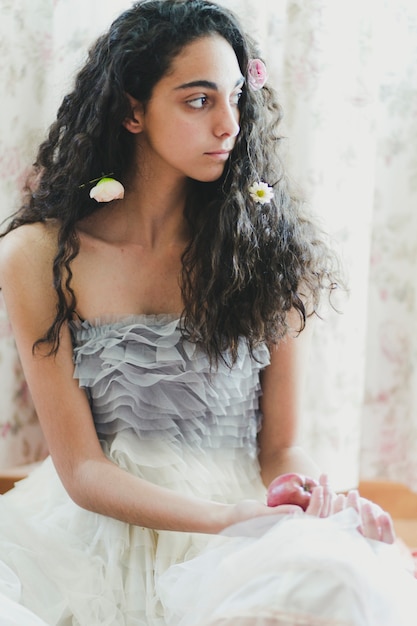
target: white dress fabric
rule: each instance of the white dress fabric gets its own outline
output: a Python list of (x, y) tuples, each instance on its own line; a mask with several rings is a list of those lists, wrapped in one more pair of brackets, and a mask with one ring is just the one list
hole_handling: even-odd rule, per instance
[[(134, 526), (81, 509), (68, 497), (49, 457), (39, 468), (0, 499), (0, 626), (234, 626), (409, 626), (417, 624), (417, 583), (393, 548), (363, 539), (356, 529), (358, 521), (352, 510), (326, 520), (299, 515), (264, 518), (234, 527), (219, 536), (153, 530)], [(107, 456), (132, 474), (179, 492), (222, 502), (235, 502), (251, 497), (265, 502), (265, 490), (259, 474), (256, 439), (261, 422), (259, 403), (261, 370), (269, 363), (269, 352), (263, 344), (251, 356), (244, 340), (240, 343), (238, 361), (231, 367), (228, 355), (213, 369), (203, 351), (182, 337), (180, 319), (159, 315), (71, 323), (74, 345), (75, 376), (90, 400), (97, 433)]]

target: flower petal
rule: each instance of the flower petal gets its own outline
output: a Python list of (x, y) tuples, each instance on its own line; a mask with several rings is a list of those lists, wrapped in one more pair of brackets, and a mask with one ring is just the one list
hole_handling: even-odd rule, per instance
[(268, 78), (265, 64), (259, 59), (251, 59), (248, 63), (247, 69), (248, 83), (251, 88), (255, 91), (260, 90), (265, 84)]
[(98, 202), (108, 202), (113, 200), (122, 199), (124, 196), (124, 188), (122, 184), (118, 181), (112, 178), (104, 177), (91, 189), (90, 194), (90, 198), (94, 199)]
[(250, 196), (255, 202), (263, 205), (269, 203), (272, 199), (274, 195), (273, 188), (266, 183), (261, 181), (253, 184), (249, 187), (249, 192)]

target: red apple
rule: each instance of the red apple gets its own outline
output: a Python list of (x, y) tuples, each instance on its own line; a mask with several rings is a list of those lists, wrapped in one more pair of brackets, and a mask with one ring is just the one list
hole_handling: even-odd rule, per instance
[(305, 511), (310, 501), (312, 490), (319, 484), (315, 479), (296, 473), (286, 473), (275, 478), (270, 484), (267, 491), (267, 505), (273, 507), (285, 504), (292, 504), (300, 506)]

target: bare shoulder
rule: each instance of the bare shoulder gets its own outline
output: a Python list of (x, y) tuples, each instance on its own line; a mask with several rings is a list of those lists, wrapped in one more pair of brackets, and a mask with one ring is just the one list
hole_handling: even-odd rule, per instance
[(28, 280), (33, 280), (34, 276), (45, 277), (52, 271), (52, 264), (57, 249), (58, 225), (54, 222), (36, 223), (23, 225), (10, 232), (0, 240), (0, 288), (12, 277), (14, 281), (24, 277)]
[(29, 337), (28, 341), (30, 345), (46, 332), (56, 315), (57, 295), (53, 285), (53, 261), (57, 250), (58, 228), (54, 223), (36, 223), (19, 227), (7, 234), (0, 242), (0, 285), (4, 301), (13, 330), (16, 339), (23, 335)]

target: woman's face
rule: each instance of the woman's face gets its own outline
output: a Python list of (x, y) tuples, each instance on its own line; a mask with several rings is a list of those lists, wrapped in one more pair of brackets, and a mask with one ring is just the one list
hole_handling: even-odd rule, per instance
[(239, 130), (239, 99), (244, 81), (233, 49), (225, 39), (217, 35), (201, 37), (185, 46), (175, 58), (169, 71), (154, 87), (151, 98), (144, 109), (139, 103), (133, 114), (140, 120), (140, 132), (138, 136), (141, 163), (145, 165), (145, 170), (164, 177), (164, 173), (179, 178), (190, 178), (205, 182), (216, 180), (221, 176)]

